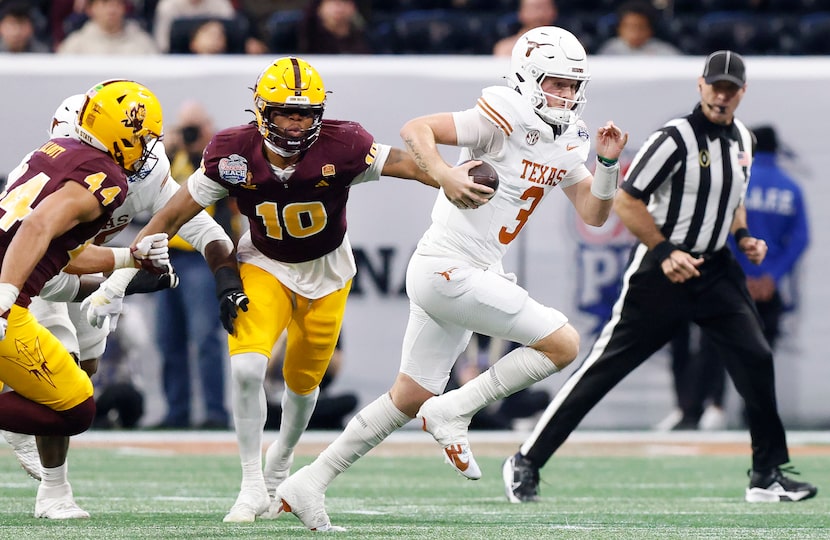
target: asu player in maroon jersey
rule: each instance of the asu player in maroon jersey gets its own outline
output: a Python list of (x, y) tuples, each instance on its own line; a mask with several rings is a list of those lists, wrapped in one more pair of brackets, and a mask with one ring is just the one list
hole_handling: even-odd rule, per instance
[[(151, 221), (139, 235), (162, 231), (170, 234), (204, 207), (226, 196), (235, 196), (240, 210), (248, 219), (251, 229), (238, 241), (238, 266), (233, 258), (215, 273), (222, 321), (228, 331), (231, 360), (233, 414), (243, 472), (240, 493), (224, 522), (254, 521), (257, 516), (268, 517), (271, 496), (290, 471), (295, 446), (306, 427), (317, 400), (320, 382), (332, 356), (339, 335), (347, 297), (356, 268), (346, 230), (346, 206), (351, 186), (378, 179), (382, 175), (413, 179), (437, 188), (437, 183), (419, 169), (405, 151), (380, 144), (358, 123), (323, 119), (327, 93), (319, 73), (303, 59), (286, 57), (278, 59), (261, 73), (254, 88), (255, 122), (218, 132), (204, 151), (202, 168), (189, 178), (186, 186)], [(263, 385), (268, 360), (276, 340), (287, 327), (288, 339), (283, 372), (286, 384), (279, 437), (268, 449), (263, 473), (261, 449), (267, 407)]]
[[(140, 170), (153, 144), (162, 135), (162, 116), (160, 103), (149, 90), (132, 81), (106, 81), (89, 90), (79, 117), (78, 133), (81, 140), (52, 139), (28, 155), (9, 176), (10, 184), (0, 197), (0, 381), (14, 390), (0, 395), (0, 429), (41, 436), (47, 440), (65, 442), (41, 448), (43, 472), (35, 507), (35, 516), (62, 519), (89, 516), (74, 503), (68, 483), (54, 485), (50, 482), (65, 465), (69, 436), (85, 431), (93, 420), (95, 408), (91, 381), (56, 337), (38, 323), (27, 308), (32, 297), (38, 295), (44, 284), (68, 264), (98, 232), (127, 195), (127, 173)], [(90, 271), (111, 269), (134, 264), (131, 257), (121, 261), (113, 253), (104, 267), (86, 267)], [(153, 239), (140, 247), (148, 255)]]

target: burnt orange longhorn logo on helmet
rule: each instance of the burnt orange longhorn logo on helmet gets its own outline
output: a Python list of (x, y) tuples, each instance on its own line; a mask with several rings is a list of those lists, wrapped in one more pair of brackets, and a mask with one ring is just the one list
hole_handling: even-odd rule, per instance
[(528, 58), (533, 50), (533, 49), (541, 47), (540, 46), (539, 42), (528, 41), (528, 43), (525, 55)]

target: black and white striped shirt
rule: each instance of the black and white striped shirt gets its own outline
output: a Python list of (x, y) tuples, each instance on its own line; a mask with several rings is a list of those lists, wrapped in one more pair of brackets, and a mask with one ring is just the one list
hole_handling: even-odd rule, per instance
[(673, 119), (651, 135), (636, 155), (627, 173), (622, 187), (628, 194), (645, 202), (651, 215), (664, 236), (673, 243), (692, 252), (701, 254), (712, 253), (725, 245), (736, 208), (742, 203), (749, 179), (752, 147), (752, 134), (737, 118), (731, 126), (721, 126), (708, 121), (699, 104), (692, 113), (684, 117)]

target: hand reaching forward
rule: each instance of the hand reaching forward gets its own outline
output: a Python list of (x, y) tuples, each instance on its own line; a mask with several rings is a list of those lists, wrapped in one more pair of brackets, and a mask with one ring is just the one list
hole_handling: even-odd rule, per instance
[(615, 160), (619, 158), (628, 140), (628, 133), (623, 133), (621, 129), (614, 124), (613, 121), (609, 121), (605, 126), (599, 128), (597, 132), (596, 153), (606, 159)]

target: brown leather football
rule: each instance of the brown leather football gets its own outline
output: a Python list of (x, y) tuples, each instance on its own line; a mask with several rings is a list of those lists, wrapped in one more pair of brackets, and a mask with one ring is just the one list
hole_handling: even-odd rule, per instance
[(473, 179), (474, 182), (491, 188), (497, 191), (499, 183), (499, 179), (498, 174), (494, 168), (489, 164), (483, 161), (481, 164), (469, 170), (469, 174)]

